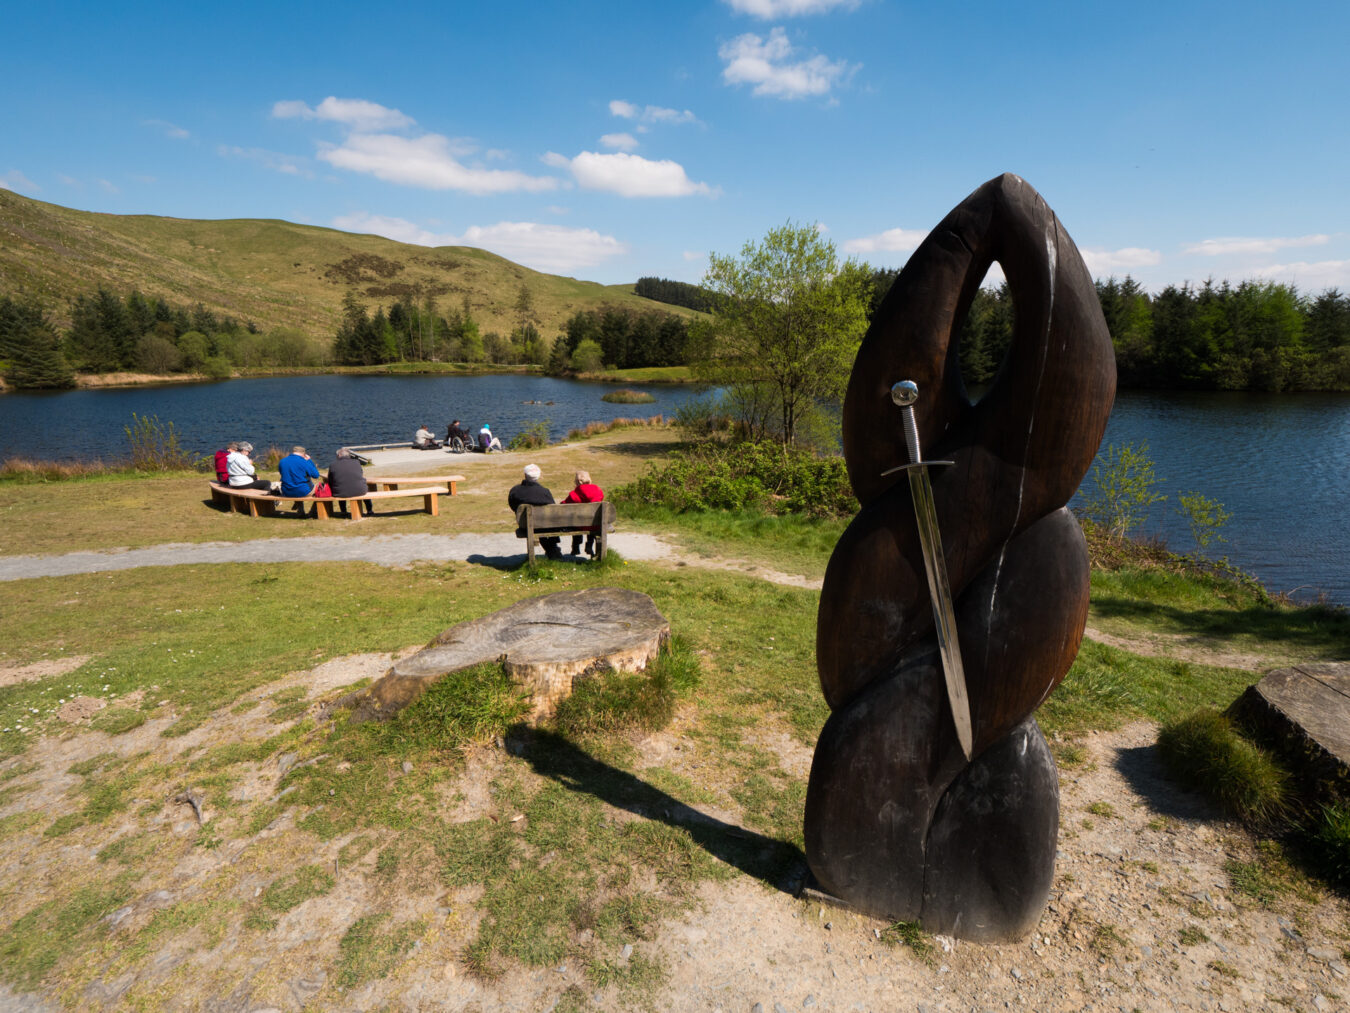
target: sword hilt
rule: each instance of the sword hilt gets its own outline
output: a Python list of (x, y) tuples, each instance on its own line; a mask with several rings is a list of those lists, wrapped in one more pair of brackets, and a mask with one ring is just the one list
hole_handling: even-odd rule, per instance
[(920, 464), (922, 460), (916, 420), (913, 407), (919, 396), (918, 386), (912, 380), (902, 380), (891, 387), (891, 397), (894, 403), (901, 408), (903, 427), (912, 464)]

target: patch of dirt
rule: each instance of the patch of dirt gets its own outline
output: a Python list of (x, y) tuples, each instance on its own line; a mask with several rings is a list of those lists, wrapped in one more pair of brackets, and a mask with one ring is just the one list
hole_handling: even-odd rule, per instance
[(79, 668), (91, 659), (88, 655), (78, 655), (68, 657), (45, 660), (21, 666), (0, 665), (0, 688), (57, 675), (65, 674)]
[(64, 703), (56, 712), (57, 717), (63, 721), (73, 724), (83, 724), (88, 722), (93, 716), (107, 706), (105, 699), (86, 696), (78, 696)]
[(1257, 671), (1279, 666), (1279, 660), (1264, 655), (1227, 651), (1216, 645), (1191, 637), (1153, 632), (1130, 637), (1124, 637), (1088, 626), (1083, 633), (1086, 638), (1139, 655), (1173, 658), (1199, 664)]
[[(1084, 762), (1061, 771), (1061, 822), (1055, 883), (1047, 909), (1029, 939), (997, 947), (924, 937), (924, 953), (888, 943), (883, 922), (798, 899), (745, 874), (700, 886), (693, 910), (662, 923), (655, 936), (599, 956), (621, 969), (637, 957), (658, 961), (667, 977), (640, 1003), (661, 1010), (818, 1010), (1120, 1009), (1202, 1011), (1344, 1009), (1350, 996), (1350, 904), (1333, 896), (1285, 893), (1265, 907), (1234, 887), (1228, 866), (1257, 858), (1249, 836), (1164, 778), (1154, 754), (1155, 725), (1139, 723), (1082, 739)], [(132, 808), (91, 835), (44, 839), (49, 822), (84, 805), (70, 764), (110, 751), (127, 758), (145, 750), (162, 762), (189, 750), (280, 731), (263, 718), (275, 692), (293, 684), (323, 695), (383, 672), (395, 656), (370, 654), (332, 660), (259, 690), (252, 710), (227, 712), (186, 736), (164, 740), (165, 715), (119, 737), (84, 731), (37, 741), (21, 761), (34, 767), (10, 782), (26, 788), (0, 810), (0, 816), (40, 806), (45, 818), (0, 843), (0, 923), (7, 925), (41, 900), (41, 883), (58, 876), (97, 884), (119, 868), (96, 857), (114, 839), (143, 837), (152, 850), (151, 873), (109, 926), (111, 937), (129, 939), (166, 905), (217, 901), (245, 909), (283, 871), (312, 863), (334, 874), (335, 886), (278, 917), (274, 929), (210, 932), (203, 926), (165, 939), (159, 957), (65, 998), (89, 1009), (115, 1009), (133, 995), (153, 994), (187, 1008), (237, 994), (237, 1007), (300, 1010), (319, 995), (328, 1009), (551, 1009), (570, 987), (594, 1009), (619, 1010), (634, 1005), (616, 986), (596, 987), (576, 959), (548, 968), (514, 968), (492, 983), (469, 976), (462, 958), (481, 917), (474, 889), (446, 892), (435, 876), (433, 855), (408, 857), (392, 879), (376, 871), (379, 831), (374, 845), (352, 862), (339, 862), (339, 852), (358, 832), (323, 841), (295, 830), (303, 811), (285, 808), (276, 759), (261, 763), (232, 790), (232, 798), (279, 802), (280, 814), (256, 835), (212, 842), (217, 815), (231, 800), (206, 796), (204, 828), (168, 786), (161, 798), (134, 798)], [(389, 925), (415, 918), (427, 927), (418, 948), (389, 976), (342, 994), (324, 985), (337, 963), (337, 942), (357, 918), (373, 910), (393, 911)], [(490, 808), (493, 783), (513, 760), (510, 744), (467, 751), (464, 773), (439, 801), (455, 819), (475, 819)], [(644, 767), (663, 766), (697, 778), (686, 734), (696, 713), (683, 707), (669, 727), (635, 743)], [(765, 726), (751, 736), (787, 770), (803, 777), (811, 752), (779, 728)], [(736, 825), (737, 815), (697, 804), (660, 817), (687, 824), (720, 820)], [(57, 1006), (57, 992), (25, 997), (0, 988), (0, 1008)], [(644, 815), (609, 807), (608, 818), (633, 822)]]

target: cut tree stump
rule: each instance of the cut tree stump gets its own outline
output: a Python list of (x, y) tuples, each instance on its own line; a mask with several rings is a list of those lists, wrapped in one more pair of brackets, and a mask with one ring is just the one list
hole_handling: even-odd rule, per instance
[(1318, 797), (1350, 793), (1350, 662), (1323, 662), (1302, 664), (1270, 672), (1258, 683), (1249, 687), (1229, 711), (1279, 750), (1309, 791)]
[(464, 622), (442, 632), (423, 650), (397, 663), (367, 691), (352, 700), (359, 719), (386, 719), (418, 699), (429, 686), (448, 673), (485, 662), (502, 661), (509, 676), (532, 694), (531, 724), (551, 716), (559, 703), (571, 694), (575, 680), (588, 673), (606, 668), (642, 672), (671, 635), (669, 623), (648, 595), (625, 589), (603, 587), (570, 591), (524, 600), (487, 616)]

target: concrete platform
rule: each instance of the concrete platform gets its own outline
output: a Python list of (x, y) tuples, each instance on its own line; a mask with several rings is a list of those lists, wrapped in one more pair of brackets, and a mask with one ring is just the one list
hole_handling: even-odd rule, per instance
[(1274, 744), (1308, 788), (1318, 797), (1334, 795), (1350, 798), (1350, 662), (1308, 663), (1271, 672), (1246, 691), (1231, 708), (1234, 717)]

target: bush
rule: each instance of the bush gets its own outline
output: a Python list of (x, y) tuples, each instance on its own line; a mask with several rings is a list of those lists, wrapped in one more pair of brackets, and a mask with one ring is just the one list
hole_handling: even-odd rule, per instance
[(1313, 852), (1315, 862), (1328, 880), (1343, 889), (1350, 888), (1350, 807), (1338, 804), (1322, 806), (1308, 837), (1309, 846)]
[(708, 444), (672, 453), (665, 466), (648, 465), (648, 472), (636, 481), (613, 491), (614, 499), (666, 507), (678, 512), (710, 510), (754, 510), (777, 514), (796, 513), (817, 517), (849, 516), (858, 509), (842, 458), (819, 456), (771, 442), (728, 445)]
[(172, 422), (162, 425), (156, 416), (140, 417), (133, 412), (133, 425), (124, 427), (131, 449), (131, 461), (133, 468), (139, 471), (160, 471), (191, 470), (196, 460), (180, 446), (178, 435)]
[(680, 637), (673, 637), (643, 672), (626, 672), (608, 669), (577, 681), (572, 694), (558, 706), (552, 721), (555, 730), (567, 737), (629, 729), (651, 732), (665, 727), (673, 716), (678, 698), (689, 693), (698, 685), (700, 675), (698, 657)]
[(549, 428), (550, 420), (545, 419), (534, 423), (510, 439), (506, 446), (510, 451), (538, 449), (549, 446)]
[(1208, 796), (1231, 814), (1251, 823), (1264, 824), (1286, 814), (1290, 806), (1289, 775), (1269, 754), (1239, 735), (1228, 718), (1211, 709), (1201, 709), (1162, 728), (1157, 739), (1160, 756), (1173, 775), (1183, 784)]
[(731, 417), (722, 399), (713, 395), (706, 395), (695, 398), (691, 398), (677, 408), (672, 423), (684, 433), (685, 439), (689, 440), (704, 439), (716, 432), (723, 431), (731, 427)]
[(1121, 538), (1145, 520), (1152, 505), (1165, 500), (1166, 496), (1154, 492), (1157, 481), (1146, 441), (1137, 445), (1127, 444), (1118, 449), (1112, 444), (1100, 453), (1089, 477), (1091, 485), (1084, 488), (1082, 514), (1104, 527), (1111, 536)]

